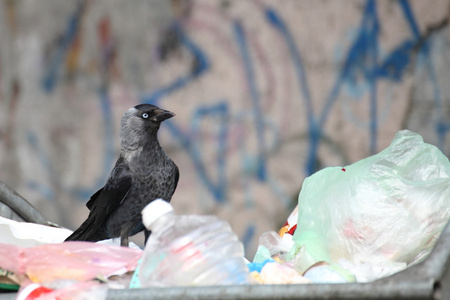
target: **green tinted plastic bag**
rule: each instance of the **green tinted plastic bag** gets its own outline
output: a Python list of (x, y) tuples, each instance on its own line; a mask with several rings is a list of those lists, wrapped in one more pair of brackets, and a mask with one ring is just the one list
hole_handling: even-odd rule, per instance
[[(344, 259), (354, 265), (369, 264), (380, 268), (402, 264), (406, 266), (421, 261), (431, 250), (450, 217), (450, 164), (448, 158), (435, 146), (424, 143), (421, 136), (408, 130), (404, 130), (397, 133), (390, 146), (377, 154), (345, 167), (326, 168), (305, 179), (298, 201), (299, 211), (297, 229), (293, 238), (295, 245), (291, 250), (289, 257), (302, 272), (318, 261), (325, 261), (335, 264)], [(373, 279), (380, 277), (375, 274)]]

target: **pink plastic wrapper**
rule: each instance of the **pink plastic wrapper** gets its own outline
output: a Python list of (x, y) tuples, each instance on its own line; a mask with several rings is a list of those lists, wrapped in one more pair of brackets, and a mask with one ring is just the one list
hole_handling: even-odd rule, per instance
[(90, 280), (99, 276), (107, 277), (118, 274), (121, 274), (135, 269), (142, 254), (141, 250), (132, 249), (123, 247), (105, 245), (88, 242), (66, 242), (59, 244), (50, 244), (27, 248), (23, 248), (12, 245), (4, 244), (0, 244), (0, 267), (13, 272), (19, 275), (26, 275), (31, 281), (40, 283), (52, 281), (58, 279), (70, 279), (82, 281)]
[(107, 295), (108, 287), (105, 285), (95, 281), (87, 281), (85, 282), (78, 282), (56, 290), (43, 286), (37, 283), (33, 283), (27, 286), (18, 293), (16, 300), (79, 300), (94, 299), (99, 300), (106, 299)]

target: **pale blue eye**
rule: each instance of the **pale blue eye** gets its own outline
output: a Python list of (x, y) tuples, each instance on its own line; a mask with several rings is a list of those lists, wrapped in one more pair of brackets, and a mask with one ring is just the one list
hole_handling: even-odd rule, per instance
[(144, 113), (143, 112), (142, 117), (146, 119), (147, 118), (150, 116), (146, 113)]

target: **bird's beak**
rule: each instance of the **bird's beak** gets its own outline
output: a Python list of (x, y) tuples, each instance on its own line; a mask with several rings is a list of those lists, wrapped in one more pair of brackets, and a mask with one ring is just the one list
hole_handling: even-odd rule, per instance
[(176, 115), (172, 112), (165, 110), (162, 109), (155, 115), (154, 120), (158, 122), (161, 122), (167, 119), (171, 118)]

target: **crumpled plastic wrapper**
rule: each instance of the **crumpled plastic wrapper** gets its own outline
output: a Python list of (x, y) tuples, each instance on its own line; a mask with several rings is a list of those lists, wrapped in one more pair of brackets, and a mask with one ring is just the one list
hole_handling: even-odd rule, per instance
[(405, 129), (397, 133), (390, 146), (379, 153), (348, 166), (326, 168), (305, 179), (299, 196), (297, 228), (293, 237), (294, 244), (286, 258), (302, 272), (321, 260), (334, 265), (346, 260), (345, 267), (350, 269), (359, 277), (358, 282), (369, 281), (392, 274), (421, 261), (430, 253), (450, 217), (450, 164), (448, 158), (435, 146), (425, 143), (420, 135)]
[(44, 282), (49, 282), (60, 279), (67, 279), (84, 281), (96, 278), (100, 276), (105, 278), (115, 275), (122, 274), (135, 269), (142, 254), (142, 250), (131, 249), (129, 248), (97, 244), (89, 242), (66, 242), (64, 243), (43, 245), (25, 248), (6, 244), (0, 244), (0, 267), (15, 273), (16, 275), (25, 276), (33, 282), (41, 283)]
[(11, 244), (23, 247), (31, 247), (46, 244), (63, 242), (73, 231), (64, 228), (54, 227), (39, 224), (14, 221), (0, 216), (0, 242), (7, 244)]

